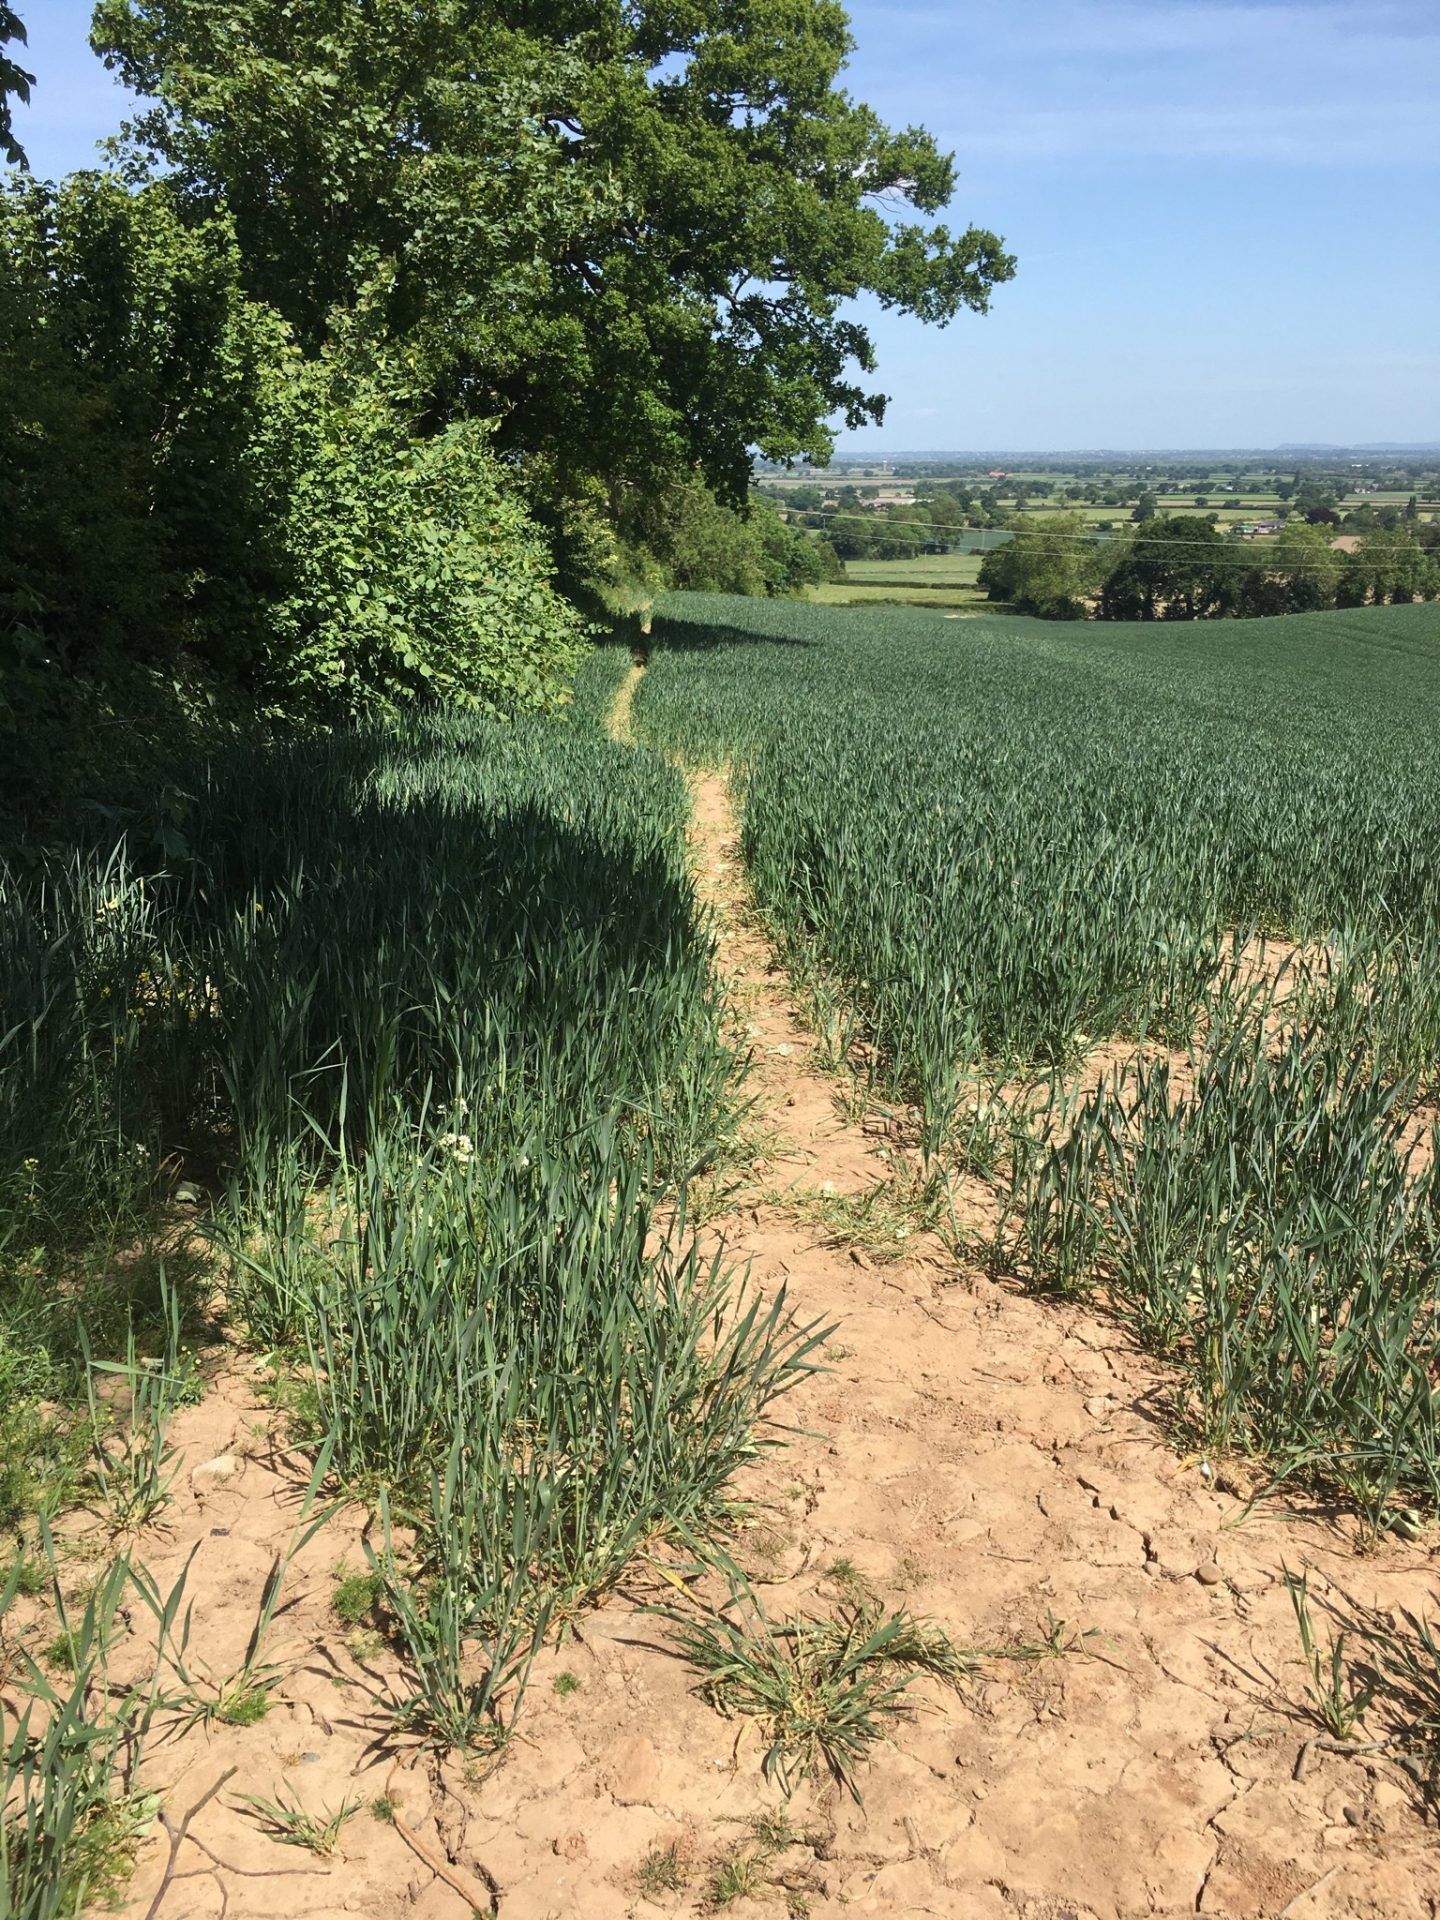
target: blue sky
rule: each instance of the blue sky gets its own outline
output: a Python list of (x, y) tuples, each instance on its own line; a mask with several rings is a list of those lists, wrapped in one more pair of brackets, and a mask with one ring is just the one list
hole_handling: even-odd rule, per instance
[[(965, 316), (943, 332), (867, 309), (879, 351), (878, 385), (893, 396), (885, 426), (846, 443), (894, 449), (1267, 446), (1283, 442), (1440, 441), (1440, 0), (957, 0), (952, 4), (851, 0), (857, 48), (847, 84), (893, 123), (927, 125), (960, 160), (954, 223), (992, 226), (1019, 257), (1018, 279), (998, 292), (989, 317)], [(90, 0), (21, 0), (37, 82), (34, 106), (16, 117), (36, 171), (50, 174), (92, 161), (94, 141), (116, 125), (124, 103), (85, 43)]]

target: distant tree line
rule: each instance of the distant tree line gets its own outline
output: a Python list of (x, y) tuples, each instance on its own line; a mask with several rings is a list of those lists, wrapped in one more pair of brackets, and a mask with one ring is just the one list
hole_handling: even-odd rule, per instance
[(1440, 597), (1440, 524), (1375, 529), (1359, 535), (1352, 552), (1334, 547), (1332, 527), (1292, 518), (1273, 542), (1261, 545), (1238, 542), (1200, 517), (1155, 514), (1119, 534), (1097, 541), (1078, 514), (1015, 518), (1012, 539), (984, 557), (978, 580), (990, 599), (1046, 618), (1138, 621), (1260, 616), (1371, 604), (1396, 604)]

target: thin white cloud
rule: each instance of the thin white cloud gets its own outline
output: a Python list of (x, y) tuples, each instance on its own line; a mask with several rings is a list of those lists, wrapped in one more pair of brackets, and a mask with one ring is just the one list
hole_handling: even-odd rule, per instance
[(1440, 7), (1432, 0), (1033, 0), (967, 0), (965, 7), (894, 7), (881, 0), (853, 0), (859, 46), (855, 78), (891, 116), (928, 123), (963, 157), (1042, 162), (1089, 159), (1260, 160), (1299, 166), (1440, 167), (1440, 119), (1433, 104), (1440, 86)]
[(1009, 0), (966, 0), (962, 6), (893, 5), (884, 0), (852, 0), (852, 13), (861, 21), (883, 14), (893, 40), (925, 37), (935, 42), (1066, 55), (1091, 54), (1129, 59), (1154, 54), (1189, 52), (1205, 56), (1229, 56), (1238, 49), (1285, 48), (1292, 53), (1323, 52), (1338, 45), (1352, 55), (1357, 46), (1436, 44), (1440, 23), (1429, 0), (1030, 0), (1022, 7)]
[[(994, 19), (998, 40), (1034, 45), (1038, 29), (1049, 52), (1060, 55), (1087, 54), (1130, 60), (1157, 55), (1191, 54), (1206, 59), (1277, 52), (1308, 59), (1338, 51), (1353, 59), (1356, 50), (1426, 43), (1438, 46), (1435, 15), (1415, 5), (1384, 4), (1379, 0), (1283, 0), (1276, 4), (1230, 0), (1053, 0), (1026, 8), (1021, 18), (1010, 8), (996, 7)], [(979, 0), (984, 9), (995, 0)]]
[(1159, 102), (1019, 108), (994, 105), (969, 116), (964, 126), (940, 136), (962, 156), (1055, 162), (1080, 158), (1111, 161), (1148, 157), (1172, 160), (1273, 162), (1287, 164), (1390, 168), (1400, 165), (1440, 166), (1434, 108), (1400, 103), (1386, 115), (1383, 130), (1342, 102), (1293, 105), (1254, 100), (1237, 104), (1170, 105)]

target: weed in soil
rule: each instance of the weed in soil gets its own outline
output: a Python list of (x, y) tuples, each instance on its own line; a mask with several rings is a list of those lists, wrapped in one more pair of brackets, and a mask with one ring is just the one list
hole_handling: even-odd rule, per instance
[(238, 1801), (252, 1809), (263, 1832), (280, 1843), (302, 1847), (325, 1859), (333, 1858), (338, 1851), (341, 1832), (345, 1824), (361, 1810), (363, 1802), (358, 1799), (343, 1801), (338, 1809), (307, 1810), (298, 1800), (273, 1802), (256, 1795), (237, 1795)]
[(1341, 1629), (1323, 1650), (1313, 1624), (1307, 1576), (1296, 1577), (1286, 1570), (1283, 1577), (1293, 1608), (1307, 1672), (1307, 1687), (1311, 1709), (1328, 1734), (1339, 1741), (1348, 1741), (1361, 1724), (1379, 1689), (1378, 1677), (1363, 1677), (1346, 1659), (1346, 1633)]
[(672, 1843), (666, 1847), (653, 1849), (641, 1863), (636, 1873), (636, 1887), (643, 1895), (652, 1898), (664, 1893), (681, 1891), (687, 1883), (688, 1871), (679, 1844)]
[(736, 1591), (726, 1609), (701, 1620), (669, 1611), (678, 1647), (703, 1674), (703, 1691), (719, 1713), (759, 1719), (769, 1739), (761, 1769), (787, 1793), (823, 1769), (859, 1801), (856, 1773), (895, 1719), (908, 1710), (905, 1699), (909, 1687), (923, 1675), (956, 1687), (975, 1670), (979, 1658), (956, 1647), (941, 1630), (902, 1611), (888, 1615), (866, 1600), (846, 1601), (835, 1616), (772, 1622), (753, 1593)]

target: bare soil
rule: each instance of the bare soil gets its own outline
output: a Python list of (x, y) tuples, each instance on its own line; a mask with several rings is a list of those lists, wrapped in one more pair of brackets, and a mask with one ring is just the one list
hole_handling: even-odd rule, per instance
[[(328, 1608), (338, 1560), (360, 1568), (361, 1509), (340, 1516), (298, 1557), (268, 1653), (290, 1668), (265, 1718), (249, 1728), (193, 1729), (160, 1747), (150, 1768), (173, 1826), (230, 1766), (238, 1771), (189, 1828), (158, 1910), (168, 1920), (342, 1914), (453, 1920), (493, 1908), (505, 1920), (613, 1920), (711, 1912), (738, 1879), (731, 1917), (936, 1915), (951, 1920), (1129, 1920), (1139, 1915), (1371, 1920), (1440, 1913), (1440, 1846), (1415, 1783), (1387, 1756), (1312, 1751), (1298, 1781), (1297, 1760), (1313, 1735), (1283, 1564), (1341, 1607), (1434, 1609), (1431, 1551), (1411, 1543), (1360, 1554), (1348, 1520), (1277, 1499), (1246, 1512), (1209, 1462), (1179, 1456), (1166, 1437), (1164, 1379), (1118, 1328), (1081, 1309), (1034, 1302), (958, 1266), (939, 1240), (917, 1230), (883, 1263), (762, 1194), (792, 1182), (854, 1196), (888, 1176), (875, 1141), (844, 1117), (750, 907), (723, 779), (695, 780), (695, 873), (718, 926), (719, 963), (753, 1048), (756, 1118), (774, 1142), (752, 1192), (709, 1226), (767, 1290), (784, 1282), (799, 1316), (838, 1321), (830, 1362), (784, 1409), (801, 1432), (754, 1467), (741, 1491), (764, 1510), (736, 1547), (773, 1615), (830, 1609), (855, 1584), (944, 1625), (961, 1645), (1056, 1637), (1071, 1650), (1039, 1665), (993, 1662), (965, 1695), (925, 1689), (861, 1778), (862, 1806), (828, 1783), (806, 1785), (787, 1807), (795, 1844), (760, 1843), (752, 1824), (785, 1804), (761, 1776), (757, 1728), (716, 1716), (643, 1602), (667, 1591), (640, 1578), (538, 1660), (517, 1738), (489, 1770), (421, 1756), (394, 1743), (382, 1702), (399, 1680), (389, 1654), (347, 1636)], [(285, 1452), (254, 1363), (228, 1353), (205, 1402), (175, 1422), (187, 1458), (167, 1533), (147, 1538), (142, 1555), (163, 1587), (191, 1554), (196, 1646), (218, 1672), (240, 1661), (268, 1570), (294, 1525), (307, 1464)], [(390, 1794), (401, 1824), (358, 1811), (329, 1862), (263, 1836), (240, 1791), (325, 1809)], [(160, 1826), (144, 1846), (128, 1896), (142, 1912), (160, 1891), (169, 1845)]]

